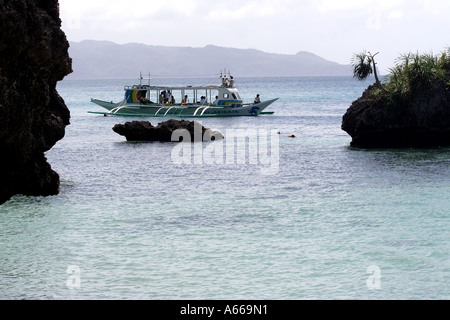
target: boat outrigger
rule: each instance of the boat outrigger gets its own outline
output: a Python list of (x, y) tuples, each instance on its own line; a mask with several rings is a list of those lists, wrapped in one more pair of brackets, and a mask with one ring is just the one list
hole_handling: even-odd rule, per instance
[[(123, 100), (117, 103), (104, 101), (96, 99), (91, 99), (92, 102), (108, 110), (107, 112), (97, 112), (89, 111), (89, 113), (108, 115), (125, 116), (175, 117), (220, 117), (243, 116), (256, 116), (264, 114), (271, 114), (275, 113), (263, 111), (270, 105), (279, 99), (278, 98), (262, 102), (259, 101), (259, 97), (252, 103), (244, 103), (237, 89), (234, 85), (234, 77), (221, 74), (221, 85), (198, 86), (172, 87), (156, 86), (150, 86), (150, 76), (148, 79), (148, 84), (142, 84), (144, 79), (141, 74), (139, 85), (124, 86), (125, 96)], [(176, 101), (175, 96), (178, 96), (180, 100)]]

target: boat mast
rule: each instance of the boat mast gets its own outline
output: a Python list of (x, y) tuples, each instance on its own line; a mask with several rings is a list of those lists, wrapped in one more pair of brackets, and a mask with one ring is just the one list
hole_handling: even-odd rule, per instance
[[(141, 70), (140, 74), (139, 83), (141, 88), (142, 84), (143, 79), (144, 81), (143, 75)], [(150, 86), (151, 77), (151, 73), (149, 71), (148, 76), (148, 86)]]

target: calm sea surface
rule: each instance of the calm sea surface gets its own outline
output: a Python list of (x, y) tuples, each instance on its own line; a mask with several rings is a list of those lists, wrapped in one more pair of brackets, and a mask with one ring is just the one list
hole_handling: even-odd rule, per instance
[[(226, 149), (226, 140), (193, 145), (192, 161), (180, 165), (174, 160), (189, 153), (177, 153), (180, 143), (130, 143), (112, 131), (113, 126), (136, 118), (108, 117), (86, 113), (103, 109), (89, 102), (91, 98), (117, 101), (122, 99), (123, 86), (137, 82), (126, 80), (78, 81), (66, 80), (58, 84), (58, 90), (71, 111), (71, 125), (67, 127), (66, 137), (47, 153), (48, 161), (61, 176), (61, 193), (52, 197), (16, 197), (0, 207), (0, 299), (401, 299), (450, 299), (450, 149), (410, 150), (358, 150), (349, 147), (351, 138), (340, 129), (343, 115), (352, 102), (360, 96), (369, 83), (360, 83), (350, 78), (237, 78), (236, 84), (246, 102), (252, 101), (257, 92), (265, 100), (280, 97), (270, 108), (274, 115), (248, 118), (202, 118), (202, 124), (225, 134), (233, 129), (244, 139), (237, 139), (233, 148)], [(152, 84), (189, 85), (218, 83), (219, 78), (209, 79), (155, 79)], [(148, 118), (154, 125), (167, 119)], [(211, 150), (223, 150), (222, 158), (216, 156)], [(202, 157), (194, 159), (200, 149)]]

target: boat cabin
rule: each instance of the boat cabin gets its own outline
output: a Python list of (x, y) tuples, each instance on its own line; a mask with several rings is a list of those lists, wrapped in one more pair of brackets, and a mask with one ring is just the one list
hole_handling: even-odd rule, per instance
[(221, 86), (203, 86), (169, 87), (165, 87), (145, 85), (139, 84), (140, 85), (125, 86), (125, 99), (127, 104), (134, 104), (132, 103), (148, 105), (154, 104), (171, 106), (184, 105), (212, 105), (226, 107), (237, 107), (242, 106), (243, 101), (237, 89), (233, 87)]

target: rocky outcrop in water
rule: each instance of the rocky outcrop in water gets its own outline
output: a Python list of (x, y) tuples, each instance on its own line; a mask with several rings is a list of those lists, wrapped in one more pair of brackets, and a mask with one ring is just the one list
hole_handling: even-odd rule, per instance
[[(223, 135), (219, 132), (206, 128), (199, 123), (195, 121), (178, 120), (170, 119), (170, 120), (160, 123), (155, 127), (149, 121), (137, 121), (127, 122), (124, 124), (118, 124), (113, 127), (113, 131), (121, 135), (126, 137), (127, 141), (158, 141), (162, 142), (181, 141), (185, 138), (191, 141), (210, 141), (223, 139)], [(184, 130), (179, 134), (173, 134), (178, 130)]]
[(450, 85), (444, 81), (437, 81), (430, 89), (417, 91), (405, 102), (395, 104), (389, 103), (383, 95), (375, 99), (373, 92), (376, 88), (371, 86), (363, 93), (362, 97), (354, 102), (343, 117), (342, 127), (353, 139), (351, 145), (355, 147), (370, 148), (412, 148), (439, 147), (450, 146)]
[(57, 0), (0, 0), (0, 155), (0, 204), (16, 194), (35, 196), (40, 195), (53, 195), (59, 192), (59, 177), (47, 162), (44, 153), (53, 147), (57, 141), (65, 136), (65, 128), (70, 122), (70, 113), (63, 100), (56, 91), (56, 83), (72, 72), (68, 49), (69, 45), (65, 35), (61, 29), (61, 21), (59, 17), (59, 6)]

